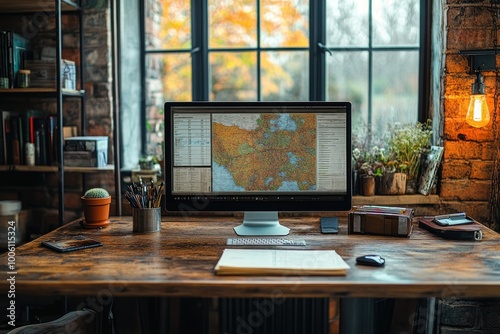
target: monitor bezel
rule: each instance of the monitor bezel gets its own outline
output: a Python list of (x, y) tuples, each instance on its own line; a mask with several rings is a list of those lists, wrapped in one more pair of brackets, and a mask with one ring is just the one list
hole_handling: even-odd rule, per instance
[[(352, 184), (351, 137), (352, 133), (351, 102), (314, 101), (300, 102), (226, 102), (204, 101), (193, 101), (191, 102), (166, 102), (164, 106), (164, 137), (165, 141), (164, 150), (165, 204), (166, 212), (200, 212), (204, 211), (215, 212), (244, 212), (255, 211), (264, 212), (268, 211), (291, 212), (325, 212), (348, 211), (352, 209)], [(231, 194), (231, 199), (213, 199), (215, 196), (195, 195), (185, 198), (181, 198), (172, 194), (171, 172), (173, 167), (172, 150), (172, 110), (177, 107), (191, 107), (195, 108), (212, 107), (249, 107), (270, 107), (278, 109), (285, 109), (289, 107), (313, 108), (318, 107), (330, 107), (337, 108), (346, 114), (347, 145), (346, 150), (346, 172), (349, 177), (346, 194), (337, 195), (317, 193), (314, 194), (314, 199), (300, 199), (301, 194), (294, 195), (296, 199), (292, 200), (288, 194), (280, 194), (279, 199), (274, 196), (264, 195), (258, 200), (247, 200), (248, 194)]]

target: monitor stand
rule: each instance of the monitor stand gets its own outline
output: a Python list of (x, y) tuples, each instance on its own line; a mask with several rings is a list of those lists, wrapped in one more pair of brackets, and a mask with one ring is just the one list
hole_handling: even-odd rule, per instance
[(280, 224), (278, 218), (278, 212), (245, 212), (243, 222), (242, 224), (234, 228), (234, 230), (238, 235), (243, 236), (262, 236), (266, 235), (281, 236), (288, 235), (290, 230), (290, 229)]

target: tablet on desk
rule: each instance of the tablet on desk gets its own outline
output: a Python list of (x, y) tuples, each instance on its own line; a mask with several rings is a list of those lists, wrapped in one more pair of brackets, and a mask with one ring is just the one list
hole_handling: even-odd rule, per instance
[(83, 249), (102, 246), (103, 244), (96, 240), (83, 236), (76, 236), (72, 237), (66, 236), (59, 239), (55, 239), (42, 242), (42, 245), (57, 251), (62, 252), (68, 252)]

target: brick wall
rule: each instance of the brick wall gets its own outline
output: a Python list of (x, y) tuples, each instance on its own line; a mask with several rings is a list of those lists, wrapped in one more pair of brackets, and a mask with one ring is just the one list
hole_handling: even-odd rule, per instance
[[(440, 0), (445, 21), (443, 27), (445, 38), (444, 51), (445, 59), (442, 77), (442, 84), (443, 90), (441, 115), (443, 120), (441, 137), (445, 149), (442, 169), (440, 189), (441, 208), (442, 212), (451, 211), (464, 211), (487, 225), (493, 226), (493, 222), (489, 222), (489, 208), (488, 203), (490, 194), (493, 165), (496, 154), (491, 121), (488, 126), (478, 129), (469, 126), (465, 121), (472, 84), (474, 79), (473, 75), (468, 74), (469, 68), (466, 56), (459, 55), (459, 50), (476, 49), (493, 49), (496, 32), (492, 31), (493, 22), (489, 0), (478, 1), (474, 0)], [(494, 109), (495, 81), (495, 71), (484, 72), (488, 105), (492, 114)]]
[[(434, 27), (443, 31), (444, 40), (442, 53), (445, 57), (444, 67), (441, 76), (442, 93), (439, 117), (443, 120), (441, 126), (441, 139), (445, 149), (441, 176), (439, 209), (443, 212), (456, 211), (464, 211), (487, 225), (494, 226), (494, 222), (489, 222), (489, 199), (492, 181), (493, 166), (496, 154), (492, 124), (480, 129), (473, 128), (465, 122), (471, 88), (474, 76), (467, 73), (469, 69), (466, 57), (458, 54), (458, 50), (477, 49), (493, 49), (497, 31), (492, 31), (494, 23), (489, 0), (437, 0), (441, 5), (444, 21), (442, 26)], [(500, 333), (500, 300), (496, 299), (469, 300), (451, 298), (439, 300), (438, 306), (438, 324), (440, 332), (444, 334), (467, 333)], [(496, 80), (494, 71), (483, 73), (485, 79), (487, 99), (490, 111), (493, 115)], [(499, 15), (494, 11), (494, 15)]]

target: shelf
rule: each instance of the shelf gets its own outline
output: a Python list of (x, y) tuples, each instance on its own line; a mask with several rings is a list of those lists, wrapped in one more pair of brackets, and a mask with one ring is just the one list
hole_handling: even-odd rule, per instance
[(353, 196), (353, 205), (398, 205), (396, 206), (405, 205), (430, 205), (439, 204), (439, 195), (424, 195), (417, 194), (413, 195), (387, 195), (365, 196)]
[[(58, 172), (58, 166), (37, 166), (15, 165), (10, 166), (0, 166), (3, 167), (7, 167), (4, 169), (0, 169), (1, 170), (9, 170), (21, 172)], [(106, 171), (113, 172), (114, 170), (114, 165), (108, 165), (104, 167), (64, 167), (64, 171), (69, 173), (73, 172), (78, 173), (91, 173), (108, 172)]]
[[(35, 12), (42, 12), (46, 13), (55, 11), (55, 1), (52, 2), (46, 1), (43, 2), (39, 0), (0, 0), (0, 12), (7, 13)], [(67, 0), (61, 0), (61, 11), (74, 11), (80, 9), (80, 6), (76, 2)]]
[[(0, 89), (0, 94), (53, 94), (58, 91), (54, 88), (39, 88), (32, 87), (28, 88), (20, 88)], [(84, 90), (76, 90), (62, 89), (63, 96), (72, 96), (79, 97), (84, 96), (85, 92)]]

